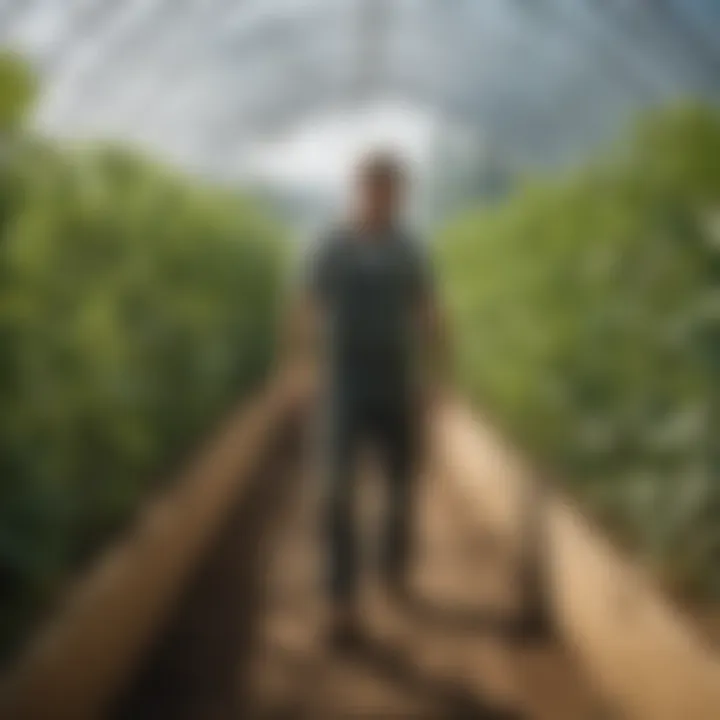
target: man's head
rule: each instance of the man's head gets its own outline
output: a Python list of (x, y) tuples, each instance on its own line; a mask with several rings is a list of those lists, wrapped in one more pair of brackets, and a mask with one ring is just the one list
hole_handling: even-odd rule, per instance
[(356, 177), (358, 206), (360, 221), (373, 227), (382, 227), (392, 224), (397, 216), (402, 202), (406, 179), (404, 166), (400, 160), (389, 152), (375, 152), (364, 157), (359, 164)]

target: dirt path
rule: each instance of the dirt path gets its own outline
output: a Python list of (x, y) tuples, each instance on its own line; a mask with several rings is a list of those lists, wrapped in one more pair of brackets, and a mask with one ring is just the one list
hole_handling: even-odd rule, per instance
[[(479, 508), (479, 485), (463, 487), (450, 464), (427, 470), (421, 484), (413, 604), (399, 608), (388, 601), (367, 572), (362, 596), (364, 645), (352, 654), (338, 654), (325, 644), (319, 527), (320, 485), (316, 464), (297, 440), (274, 454), (272, 463), (256, 479), (250, 500), (234, 515), (192, 585), (167, 635), (118, 709), (117, 720), (183, 720), (291, 720), (393, 719), (520, 718), (547, 720), (618, 720), (588, 687), (588, 673), (577, 664), (577, 648), (568, 651), (550, 638), (524, 644), (510, 631), (522, 607), (518, 565), (521, 524), (517, 523), (519, 494), (510, 481), (512, 466), (486, 445), (448, 448), (469, 467), (485, 467), (485, 479), (500, 491), (494, 504)], [(382, 507), (382, 482), (367, 466), (360, 474), (361, 525), (369, 539)], [(371, 571), (372, 547), (368, 544), (366, 556)], [(553, 533), (562, 523), (553, 517)], [(485, 482), (476, 472), (472, 482)]]
[[(415, 602), (401, 609), (389, 603), (368, 572), (362, 598), (365, 635), (364, 647), (351, 655), (337, 655), (323, 641), (324, 610), (320, 582), (318, 523), (318, 483), (314, 472), (307, 467), (289, 505), (270, 559), (266, 605), (258, 636), (252, 675), (254, 717), (334, 720), (344, 718), (433, 718), (450, 720), (454, 718), (546, 718), (554, 720), (579, 720), (592, 717), (593, 707), (574, 676), (565, 672), (570, 664), (549, 648), (525, 651), (509, 640), (506, 631), (517, 603), (514, 570), (503, 562), (503, 553), (464, 520), (459, 498), (444, 479), (436, 475), (423, 477), (416, 567), (414, 572)], [(381, 508), (381, 484), (376, 474), (366, 471), (361, 475), (362, 523), (368, 537)]]
[[(352, 654), (339, 655), (325, 644), (322, 631), (326, 616), (321, 589), (321, 547), (318, 518), (320, 491), (317, 473), (295, 440), (284, 445), (255, 479), (251, 496), (233, 516), (185, 596), (165, 636), (114, 710), (113, 720), (260, 720), (425, 719), (429, 720), (537, 718), (541, 720), (592, 720), (595, 707), (563, 654), (550, 644), (523, 648), (506, 633), (518, 606), (516, 575), (508, 554), (472, 522), (452, 484), (436, 472), (422, 477), (416, 566), (413, 574), (414, 602), (401, 608), (391, 604), (372, 580), (372, 547), (367, 544), (368, 571), (362, 597), (365, 634), (363, 646)], [(382, 505), (382, 479), (368, 468), (360, 474), (361, 524), (370, 539)]]
[[(630, 718), (644, 720), (716, 719), (717, 661), (706, 642), (700, 650), (684, 622), (578, 514), (555, 497), (530, 494), (524, 467), (496, 437), (468, 415), (450, 407), (436, 414), (433, 464), (421, 479), (413, 603), (399, 607), (389, 602), (367, 572), (363, 589), (364, 643), (354, 654), (337, 655), (324, 642), (325, 609), (322, 596), (319, 474), (294, 412), (278, 423), (296, 403), (278, 402), (244, 422), (239, 416), (199, 458), (172, 496), (152, 507), (136, 532), (102, 562), (68, 605), (67, 613), (41, 635), (9, 688), (16, 720), (50, 720), (109, 717), (118, 720), (210, 720), (456, 718), (534, 718), (541, 720), (609, 720), (615, 718), (588, 688), (589, 681)], [(511, 630), (522, 609), (521, 561), (533, 547), (546, 548), (542, 560), (555, 623), (567, 649), (550, 638), (523, 644)], [(383, 505), (381, 477), (367, 465), (359, 475), (362, 528), (371, 539)], [(527, 517), (545, 518), (543, 537), (528, 532)], [(617, 606), (618, 594), (642, 604), (643, 613), (628, 613), (628, 603)], [(111, 714), (101, 712), (111, 697), (116, 698)], [(159, 634), (154, 651), (147, 653), (149, 642)]]

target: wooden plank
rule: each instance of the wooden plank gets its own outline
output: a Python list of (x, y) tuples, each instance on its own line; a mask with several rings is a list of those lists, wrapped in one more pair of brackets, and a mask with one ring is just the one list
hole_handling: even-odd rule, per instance
[(158, 632), (190, 574), (243, 492), (245, 482), (267, 447), (272, 433), (298, 400), (293, 377), (280, 377), (253, 402), (241, 409), (209, 446), (204, 449), (167, 494), (149, 508), (125, 539), (110, 551), (68, 597), (63, 608), (47, 627), (43, 627), (0, 687), (0, 717), (12, 720), (88, 720), (101, 717), (106, 705), (120, 689)]
[[(545, 498), (544, 552), (548, 594), (554, 621), (567, 647), (580, 664), (590, 683), (619, 715), (634, 720), (715, 720), (720, 717), (720, 658), (704, 645), (692, 628), (639, 570), (619, 555), (569, 502), (548, 491)], [(433, 440), (438, 458), (464, 493), (477, 516), (518, 559), (522, 553), (523, 501), (535, 479), (527, 466), (489, 427), (476, 419), (466, 407), (451, 401), (440, 407), (434, 419)]]

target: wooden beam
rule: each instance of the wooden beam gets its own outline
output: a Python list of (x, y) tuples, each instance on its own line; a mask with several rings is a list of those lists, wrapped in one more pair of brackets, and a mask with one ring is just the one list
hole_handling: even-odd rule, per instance
[[(554, 623), (562, 639), (599, 695), (624, 718), (632, 720), (717, 720), (720, 716), (720, 658), (704, 645), (691, 626), (638, 568), (620, 555), (569, 501), (548, 490), (537, 512), (542, 513), (544, 573)], [(523, 501), (536, 479), (531, 469), (490, 428), (459, 403), (449, 403), (439, 409), (434, 421), (434, 443), (439, 458), (481, 523), (492, 529), (518, 561), (523, 555)]]

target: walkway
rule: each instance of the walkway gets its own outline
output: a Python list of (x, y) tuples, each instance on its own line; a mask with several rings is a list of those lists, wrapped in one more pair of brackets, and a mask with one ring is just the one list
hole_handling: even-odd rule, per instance
[[(638, 569), (618, 555), (573, 507), (544, 487), (500, 439), (456, 402), (438, 407), (433, 418), (433, 453), (421, 478), (413, 601), (407, 608), (391, 604), (367, 573), (362, 595), (364, 643), (353, 653), (339, 654), (324, 643), (326, 612), (320, 590), (319, 475), (292, 383), (279, 382), (229, 421), (162, 498), (146, 510), (126, 539), (104, 556), (66, 600), (51, 623), (30, 644), (13, 673), (0, 682), (0, 715), (5, 720), (382, 720), (408, 719), (667, 720), (716, 720), (720, 715), (720, 663), (715, 649), (672, 608)], [(528, 606), (528, 569), (535, 569), (544, 586), (553, 634), (529, 637), (516, 632)], [(361, 525), (369, 541), (382, 508), (382, 479), (366, 457), (360, 472)], [(370, 571), (374, 549), (368, 541), (365, 556)]]
[[(367, 581), (361, 595), (366, 639), (356, 652), (341, 655), (327, 647), (322, 635), (326, 614), (320, 589), (319, 484), (308, 444), (286, 450), (278, 472), (267, 474), (263, 499), (244, 512), (213, 554), (213, 567), (199, 578), (177, 622), (178, 630), (153, 659), (120, 716), (124, 718), (180, 718), (335, 719), (456, 718), (578, 720), (595, 718), (596, 706), (560, 650), (549, 641), (524, 645), (509, 634), (520, 607), (516, 569), (503, 546), (474, 524), (451, 482), (436, 471), (422, 476), (417, 562), (413, 578), (415, 601), (403, 609), (389, 602), (372, 580), (372, 545), (366, 543)], [(367, 457), (360, 475), (361, 522), (368, 540), (382, 508), (382, 480)], [(256, 517), (250, 531), (248, 513)], [(234, 669), (228, 676), (219, 666)]]

